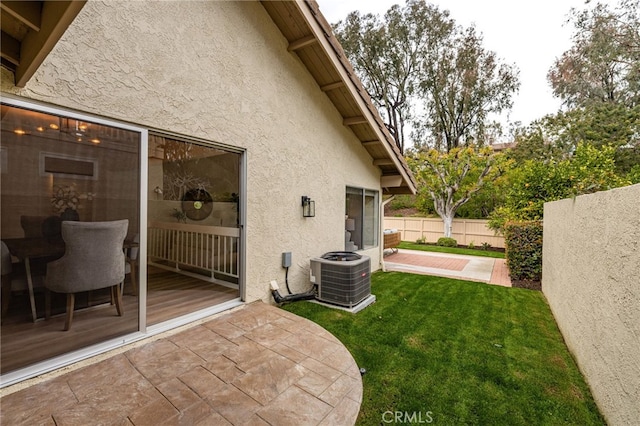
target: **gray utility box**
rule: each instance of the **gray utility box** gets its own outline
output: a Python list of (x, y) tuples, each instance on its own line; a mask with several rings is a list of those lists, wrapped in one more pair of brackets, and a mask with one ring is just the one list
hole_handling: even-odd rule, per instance
[(351, 308), (358, 304), (371, 294), (370, 269), (370, 257), (352, 252), (329, 252), (318, 258), (311, 258), (310, 263), (310, 281), (317, 285), (317, 299), (321, 301)]

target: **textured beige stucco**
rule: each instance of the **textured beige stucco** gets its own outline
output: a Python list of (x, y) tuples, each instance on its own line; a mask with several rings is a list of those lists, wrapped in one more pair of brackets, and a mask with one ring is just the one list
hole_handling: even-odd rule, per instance
[[(99, 2), (89, 1), (24, 89), (15, 89), (7, 72), (2, 73), (2, 91), (77, 110), (240, 148), (246, 150), (247, 169), (246, 274), (246, 300), (270, 301), (269, 282), (275, 278), (283, 285), (285, 271), (281, 266), (281, 252), (292, 251), (293, 265), (288, 274), (293, 291), (308, 290), (309, 259), (325, 252), (344, 249), (345, 185), (380, 190), (380, 172), (352, 132), (342, 125), (342, 118), (295, 55), (287, 51), (287, 43), (259, 2)], [(301, 195), (310, 196), (316, 203), (316, 217), (302, 218)], [(373, 249), (364, 252), (372, 257), (372, 268), (379, 266), (379, 250)]]
[(591, 388), (597, 404), (610, 425), (637, 425), (640, 418), (640, 185), (626, 187), (544, 204), (543, 264), (542, 288), (566, 342)]

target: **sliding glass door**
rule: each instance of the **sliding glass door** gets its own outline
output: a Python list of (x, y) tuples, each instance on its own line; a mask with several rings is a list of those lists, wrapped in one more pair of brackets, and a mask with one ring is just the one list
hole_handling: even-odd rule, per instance
[[(68, 331), (63, 331), (67, 307), (67, 293), (46, 290), (45, 281), (48, 265), (67, 254), (62, 226), (66, 221), (88, 223), (128, 220), (128, 227), (122, 249), (129, 259), (138, 248), (140, 228), (140, 163), (141, 133), (62, 113), (44, 112), (3, 104), (1, 108), (2, 130), (0, 151), (1, 181), (2, 294), (1, 357), (2, 374), (139, 330), (139, 296), (133, 284), (140, 282), (139, 269), (129, 262), (124, 265), (126, 272), (122, 312), (117, 312), (110, 287), (90, 291), (74, 290), (75, 300), (72, 325)], [(93, 265), (71, 263), (77, 273), (91, 274)], [(46, 320), (46, 305), (50, 311)]]
[(149, 138), (148, 226), (147, 325), (153, 325), (239, 298), (240, 294), (239, 286), (240, 270), (239, 264), (240, 222), (239, 210), (241, 155), (208, 145), (174, 137), (152, 134)]
[[(4, 99), (1, 110), (0, 179), (2, 266), (1, 372), (4, 386), (6, 376), (24, 377), (42, 372), (145, 336), (240, 303), (242, 294), (242, 199), (244, 168), (244, 152), (172, 135), (150, 133), (146, 129), (12, 99)], [(72, 246), (67, 237), (68, 222), (80, 223), (80, 227), (95, 227), (100, 222), (123, 221), (128, 224), (122, 243), (122, 256), (117, 249), (112, 269), (124, 269), (125, 279), (115, 287), (65, 290), (53, 289), (47, 273), (62, 259), (71, 257)], [(91, 279), (101, 277), (97, 263), (105, 263), (102, 258), (93, 263), (71, 263), (71, 270)], [(98, 237), (93, 237), (82, 250), (103, 245)], [(69, 309), (69, 294), (73, 294), (74, 305)], [(73, 320), (67, 328), (68, 312)], [(76, 278), (63, 279), (76, 284)]]

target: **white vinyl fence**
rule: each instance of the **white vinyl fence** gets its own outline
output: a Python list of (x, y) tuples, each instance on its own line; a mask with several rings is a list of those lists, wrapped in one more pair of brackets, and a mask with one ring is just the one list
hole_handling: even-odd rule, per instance
[[(402, 241), (415, 242), (419, 239), (425, 238), (425, 242), (430, 242), (435, 243), (438, 239), (444, 235), (444, 228), (443, 221), (439, 218), (401, 217), (384, 217), (384, 229), (396, 229), (401, 232), (401, 237)], [(452, 227), (452, 237), (456, 239), (459, 245), (468, 245), (472, 243), (477, 247), (481, 247), (483, 243), (488, 243), (493, 247), (504, 248), (504, 237), (501, 235), (496, 235), (493, 230), (489, 229), (487, 225), (488, 220), (466, 219), (454, 219)]]

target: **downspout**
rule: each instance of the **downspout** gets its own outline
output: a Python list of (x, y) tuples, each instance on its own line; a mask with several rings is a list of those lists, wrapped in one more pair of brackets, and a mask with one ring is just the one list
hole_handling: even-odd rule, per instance
[(380, 267), (384, 273), (386, 272), (386, 268), (384, 260), (384, 214), (385, 206), (391, 201), (395, 198), (395, 195), (391, 195), (387, 200), (384, 200), (381, 204), (380, 219), (381, 217), (380, 224), (380, 232), (379, 251)]

